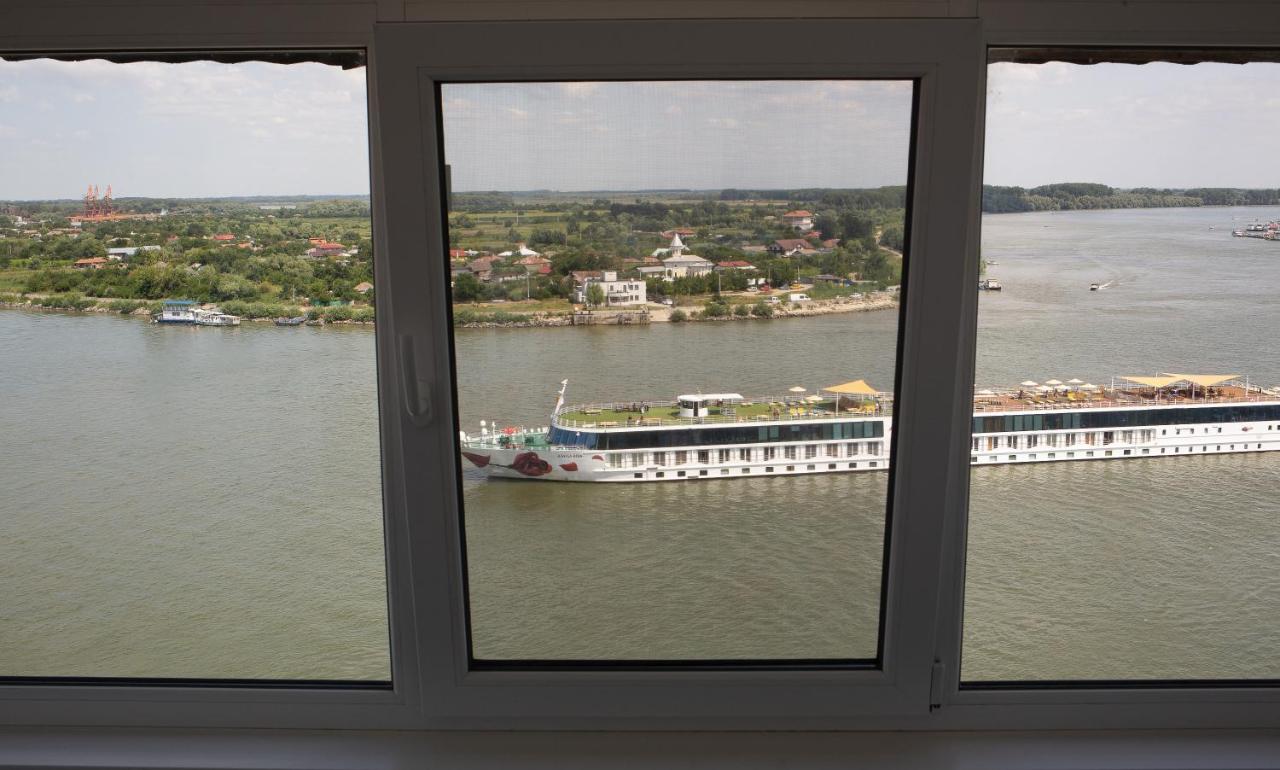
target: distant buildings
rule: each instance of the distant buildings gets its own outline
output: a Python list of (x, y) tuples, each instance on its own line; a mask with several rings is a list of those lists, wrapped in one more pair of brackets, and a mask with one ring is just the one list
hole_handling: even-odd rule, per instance
[(617, 271), (607, 270), (605, 271), (576, 271), (572, 274), (575, 278), (574, 301), (581, 304), (587, 303), (587, 292), (590, 286), (599, 285), (603, 289), (606, 306), (643, 305), (647, 303), (647, 288), (643, 280), (635, 279), (619, 279)]
[(101, 257), (78, 259), (73, 264), (74, 268), (83, 270), (92, 269), (101, 269), (105, 267), (110, 263), (109, 259)]
[(813, 243), (808, 240), (801, 238), (796, 239), (782, 239), (776, 240), (768, 246), (768, 251), (788, 257), (798, 255), (807, 255), (817, 253)]
[(310, 258), (318, 258), (338, 256), (347, 256), (346, 247), (340, 243), (329, 242), (323, 239), (310, 239), (311, 247), (306, 252), (306, 256)]
[(525, 243), (521, 242), (516, 244), (516, 249), (498, 253), (498, 256), (506, 258), (515, 256), (526, 257), (536, 257), (540, 256), (539, 252), (529, 249)]
[(798, 232), (807, 232), (814, 229), (813, 214), (806, 210), (792, 210), (783, 214), (783, 221), (785, 225), (794, 229)]

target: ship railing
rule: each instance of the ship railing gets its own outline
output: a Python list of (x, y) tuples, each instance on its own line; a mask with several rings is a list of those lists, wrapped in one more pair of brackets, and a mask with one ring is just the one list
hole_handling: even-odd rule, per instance
[(1169, 406), (1183, 406), (1203, 404), (1214, 404), (1270, 402), (1280, 400), (1280, 395), (1261, 393), (1247, 395), (1202, 397), (1167, 397), (1158, 399), (1134, 397), (1124, 398), (1105, 397), (1067, 401), (1039, 401), (1028, 399), (1018, 400), (1013, 393), (995, 400), (990, 397), (974, 401), (974, 412), (1045, 411), (1127, 407), (1140, 406), (1154, 408)]
[(503, 438), (509, 439), (521, 437), (528, 435), (545, 435), (549, 430), (549, 426), (534, 427), (518, 426), (506, 426), (506, 427), (481, 433), (465, 433), (463, 440), (467, 446), (489, 448), (505, 448), (501, 442)]
[[(798, 400), (793, 396), (778, 397), (764, 396), (726, 405), (732, 408), (748, 404), (782, 404), (779, 415), (765, 414), (750, 416), (736, 414), (728, 415), (720, 414), (695, 417), (662, 417), (650, 416), (653, 409), (667, 409), (680, 406), (676, 400), (654, 401), (653, 400), (580, 404), (562, 408), (555, 416), (556, 426), (572, 428), (623, 427), (664, 427), (711, 424), (744, 424), (748, 425), (822, 419), (862, 417), (872, 418), (892, 416), (892, 397), (886, 394), (879, 397), (874, 411), (842, 411), (838, 413), (829, 407), (834, 399), (815, 405)], [(626, 420), (572, 419), (563, 416), (568, 413), (623, 413), (633, 418), (629, 425)], [(803, 408), (804, 412), (792, 413), (791, 408)], [(637, 411), (642, 406), (645, 412)]]

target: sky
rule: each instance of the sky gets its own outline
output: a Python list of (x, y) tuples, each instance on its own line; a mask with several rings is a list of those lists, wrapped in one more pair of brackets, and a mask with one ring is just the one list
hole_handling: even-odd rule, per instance
[(989, 66), (984, 180), (987, 184), (1033, 186), (1055, 182), (1098, 182), (1117, 187), (1280, 187), (1280, 156), (1274, 143), (1280, 131), (1280, 63), (1257, 63), (1242, 65), (1203, 63), (1189, 66), (1168, 63), (1076, 65), (1056, 62), (1038, 65), (999, 63)]
[[(903, 184), (907, 173), (911, 85), (902, 81), (689, 81), (640, 83), (455, 84), (442, 87), (445, 144), (455, 190), (584, 190), (853, 187)], [(115, 63), (36, 61), (0, 63), (0, 199), (79, 198), (89, 184), (112, 185), (117, 197), (367, 194), (369, 189), (365, 72), (317, 64)], [(1280, 187), (1280, 156), (1272, 145), (1280, 119), (1280, 64), (1096, 65), (998, 63), (989, 68), (985, 182), (1028, 186), (1065, 181), (1099, 182), (1119, 187)]]
[(632, 83), (607, 82), (462, 84), (442, 85), (445, 155), (451, 167), (454, 190), (581, 190), (866, 187), (906, 184), (912, 96), (911, 81), (669, 81)]
[(365, 69), (344, 70), (332, 65), (198, 62), (171, 64), (147, 62), (120, 64), (99, 60), (76, 62), (36, 61), (0, 61), (0, 199), (57, 199), (82, 197), (91, 182), (104, 194), (109, 183), (117, 197), (200, 197), (248, 195), (368, 194), (369, 186)]

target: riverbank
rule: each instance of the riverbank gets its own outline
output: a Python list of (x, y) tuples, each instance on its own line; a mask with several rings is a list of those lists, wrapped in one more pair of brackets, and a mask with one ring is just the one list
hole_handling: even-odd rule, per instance
[[(822, 300), (810, 300), (794, 303), (784, 301), (774, 304), (759, 302), (733, 304), (730, 308), (743, 308), (746, 312), (712, 311), (712, 304), (676, 307), (650, 306), (641, 311), (630, 307), (620, 311), (598, 310), (591, 313), (594, 319), (590, 325), (646, 325), (619, 316), (633, 316), (640, 311), (648, 314), (647, 323), (689, 323), (763, 320), (806, 317), (844, 313), (867, 312), (895, 308), (898, 302), (897, 292), (877, 292), (859, 299), (844, 297)], [(576, 326), (573, 314), (540, 312), (529, 313), (507, 310), (480, 310), (470, 306), (454, 305), (454, 327), (459, 328), (539, 328)], [(762, 311), (753, 311), (757, 307), (767, 308)]]
[[(746, 309), (740, 314), (732, 311), (717, 315), (710, 304), (675, 308), (663, 306), (647, 308), (647, 323), (689, 323), (768, 320), (884, 310), (897, 307), (897, 293), (878, 292), (859, 299), (845, 297), (798, 302), (736, 304), (731, 307)], [(84, 297), (76, 294), (32, 295), (0, 293), (0, 308), (35, 310), (54, 310), (123, 315), (147, 318), (160, 311), (161, 301)], [(478, 310), (472, 307), (454, 306), (454, 324), (455, 328), (535, 328), (576, 326), (573, 313), (543, 312), (524, 313), (505, 310)], [(224, 303), (222, 308), (246, 322), (271, 323), (277, 317), (309, 316), (308, 325), (339, 324), (373, 326), (372, 308), (319, 308), (297, 307), (271, 308), (271, 313), (241, 315), (234, 303)], [(624, 323), (619, 315), (634, 316), (637, 311), (628, 309), (624, 311), (594, 310), (592, 325), (646, 325), (630, 320)], [(758, 306), (768, 310), (754, 312)]]
[[(148, 318), (161, 311), (162, 301), (113, 298), (86, 297), (75, 293), (53, 294), (28, 294), (0, 293), (0, 307), (31, 310), (54, 310), (126, 315)], [(308, 316), (307, 325), (344, 324), (373, 325), (373, 307), (352, 308), (347, 306), (321, 307), (269, 305), (231, 301), (220, 305), (221, 309), (248, 322), (273, 323), (275, 318)]]

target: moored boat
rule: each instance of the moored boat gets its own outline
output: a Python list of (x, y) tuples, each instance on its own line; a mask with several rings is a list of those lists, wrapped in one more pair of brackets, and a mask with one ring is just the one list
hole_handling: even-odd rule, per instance
[[(736, 393), (686, 394), (671, 401), (594, 404), (565, 408), (563, 382), (549, 426), (497, 428), (483, 425), (479, 434), (461, 433), (461, 454), (471, 465), (494, 477), (573, 481), (659, 481), (883, 470), (889, 467), (893, 398), (859, 381), (823, 389), (824, 394), (751, 399)], [(1280, 390), (1259, 388), (1236, 375), (1167, 375), (1125, 378), (1102, 389), (1087, 383), (980, 391), (975, 395), (971, 463), (977, 465), (1274, 451), (1280, 448)]]

